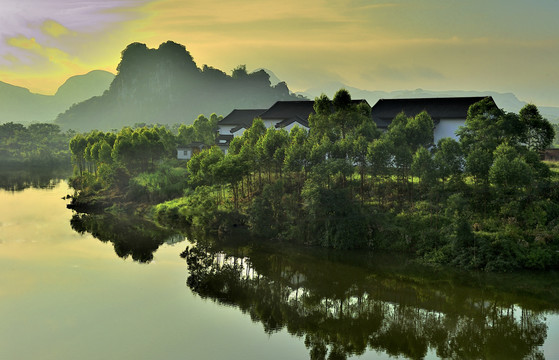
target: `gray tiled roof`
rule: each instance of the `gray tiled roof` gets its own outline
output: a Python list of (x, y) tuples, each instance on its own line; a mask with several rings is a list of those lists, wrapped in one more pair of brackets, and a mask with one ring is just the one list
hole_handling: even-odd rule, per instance
[(468, 110), (471, 105), (486, 98), (484, 97), (449, 97), (447, 98), (421, 98), (399, 99), (380, 99), (372, 108), (372, 116), (378, 127), (387, 127), (391, 122), (399, 113), (403, 112), (408, 116), (414, 116), (425, 110), (432, 117), (435, 122), (441, 119), (465, 119), (467, 115)]
[(278, 101), (273, 105), (259, 116), (263, 119), (285, 119), (297, 116), (307, 119), (310, 114), (314, 112), (313, 106), (315, 101)]
[(307, 118), (303, 118), (297, 115), (290, 118), (282, 120), (282, 121), (275, 125), (277, 129), (278, 128), (282, 128), (287, 126), (295, 122), (296, 122), (308, 128), (309, 126)]
[(241, 125), (250, 126), (254, 118), (259, 117), (262, 113), (266, 111), (266, 109), (235, 109), (218, 123), (220, 125)]
[[(263, 120), (268, 119), (281, 119), (285, 120), (290, 119), (296, 116), (302, 119), (308, 119), (309, 115), (314, 113), (314, 101), (310, 100), (304, 100), (300, 101), (278, 101), (267, 110), (260, 115)], [(357, 104), (364, 102), (367, 100), (359, 99), (357, 100), (352, 100), (352, 103)]]

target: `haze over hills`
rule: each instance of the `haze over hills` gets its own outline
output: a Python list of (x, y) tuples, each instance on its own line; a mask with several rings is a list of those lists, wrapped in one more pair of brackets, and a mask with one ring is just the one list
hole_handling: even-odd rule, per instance
[[(278, 100), (313, 99), (323, 93), (331, 97), (341, 88), (346, 88), (354, 99), (366, 99), (372, 107), (381, 98), (441, 97), (454, 96), (492, 96), (499, 107), (516, 113), (527, 103), (518, 99), (514, 94), (489, 91), (460, 91), (402, 90), (389, 92), (364, 90), (348, 86), (339, 82), (333, 82), (295, 94), (270, 70), (261, 67), (249, 74), (243, 66), (236, 68), (230, 76), (223, 71), (204, 65), (200, 70), (184, 46), (171, 42), (166, 42), (157, 49), (148, 49), (145, 44), (136, 43), (129, 45), (123, 52), (117, 75), (105, 71), (97, 70), (69, 78), (54, 95), (35, 94), (24, 88), (11, 85), (0, 81), (0, 123), (16, 122), (25, 124), (35, 122), (55, 122), (66, 129), (71, 128), (81, 131), (118, 129), (123, 126), (138, 123), (158, 123), (162, 124), (191, 123), (200, 113), (208, 116), (212, 113), (226, 115), (235, 108), (266, 108)], [(559, 123), (559, 107), (539, 107), (541, 114), (552, 122)]]
[[(412, 90), (401, 90), (389, 92), (383, 91), (372, 91), (359, 89), (347, 86), (339, 82), (332, 82), (322, 86), (309, 89), (303, 92), (297, 92), (301, 95), (313, 99), (323, 93), (332, 98), (336, 91), (342, 88), (348, 89), (353, 99), (366, 99), (372, 107), (379, 99), (406, 98), (447, 97), (467, 97), (492, 96), (498, 106), (506, 111), (518, 113), (521, 108), (528, 103), (518, 99), (513, 93), (500, 93), (492, 91), (466, 91), (460, 90), (436, 91), (420, 89)], [(550, 122), (559, 123), (559, 107), (542, 107), (535, 103), (543, 117), (547, 118)]]
[(59, 113), (63, 112), (73, 104), (101, 94), (107, 89), (114, 78), (114, 74), (106, 71), (96, 70), (83, 75), (74, 76), (68, 79), (58, 90), (54, 95), (45, 95), (32, 93), (28, 89), (8, 84), (0, 81), (0, 123), (13, 122), (25, 124), (35, 122), (52, 122)]
[(290, 92), (286, 84), (282, 82), (272, 86), (269, 75), (263, 70), (250, 73), (246, 72), (246, 67), (240, 66), (229, 75), (218, 69), (204, 65), (200, 70), (185, 46), (169, 41), (162, 44), (156, 49), (149, 49), (145, 44), (137, 43), (130, 44), (122, 53), (121, 61), (117, 68), (118, 72), (107, 91), (101, 95), (77, 104), (58, 116), (55, 122), (65, 128), (73, 128), (81, 131), (94, 129), (103, 130), (118, 129), (124, 126), (139, 123), (155, 123), (164, 124), (191, 123), (201, 114), (208, 116), (212, 113), (225, 116), (235, 108), (265, 108), (280, 100), (296, 100), (301, 98)]

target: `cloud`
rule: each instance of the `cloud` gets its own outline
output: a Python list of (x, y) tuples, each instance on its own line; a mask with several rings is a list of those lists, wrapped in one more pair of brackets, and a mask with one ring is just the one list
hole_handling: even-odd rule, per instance
[(70, 55), (59, 49), (58, 48), (46, 47), (38, 43), (35, 38), (28, 38), (24, 36), (19, 36), (8, 39), (7, 42), (8, 44), (16, 48), (35, 54), (48, 61), (55, 64), (72, 64), (78, 59), (73, 59)]
[(75, 32), (71, 31), (63, 25), (58, 22), (49, 19), (49, 20), (44, 21), (41, 27), (42, 32), (47, 35), (57, 38), (64, 35), (70, 35), (74, 34), (75, 36)]

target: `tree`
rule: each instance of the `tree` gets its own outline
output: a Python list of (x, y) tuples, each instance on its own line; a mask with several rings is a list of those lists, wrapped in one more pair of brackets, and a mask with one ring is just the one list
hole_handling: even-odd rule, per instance
[(321, 139), (324, 135), (332, 132), (332, 127), (331, 120), (330, 116), (332, 112), (332, 101), (324, 94), (319, 95), (321, 96), (315, 98), (314, 102), (313, 107), (315, 113), (310, 115), (308, 121), (309, 119), (310, 134), (313, 138), (317, 139)]
[(491, 167), (493, 160), (493, 155), (489, 150), (481, 148), (475, 148), (467, 154), (465, 161), (465, 169), (467, 173), (473, 176), (475, 184), (484, 184), (488, 183), (489, 179), (489, 171)]
[(72, 154), (73, 159), (78, 165), (80, 175), (82, 176), (85, 165), (85, 150), (88, 145), (86, 138), (83, 135), (79, 134), (73, 137), (69, 144), (70, 150)]
[(331, 123), (340, 131), (341, 139), (345, 139), (348, 131), (356, 126), (359, 120), (357, 116), (357, 110), (355, 106), (353, 106), (350, 94), (347, 90), (342, 88), (336, 92), (332, 101), (334, 113), (330, 116), (332, 120)]
[(433, 184), (435, 180), (435, 162), (430, 152), (424, 147), (420, 146), (415, 153), (412, 160), (411, 170), (413, 175), (419, 178), (423, 187), (426, 187)]
[(457, 131), (457, 135), (459, 136), (461, 145), (465, 154), (469, 154), (476, 149), (482, 149), (492, 154), (493, 152), (502, 141), (504, 135), (503, 130), (500, 126), (499, 118), (505, 113), (498, 108), (490, 98), (486, 98), (470, 106), (464, 126)]
[[(372, 177), (381, 177), (388, 176), (393, 168), (393, 157), (392, 155), (393, 145), (387, 136), (381, 136), (380, 138), (373, 141), (369, 146), (367, 155), (370, 166)], [(379, 197), (379, 201), (381, 201), (381, 193), (377, 190)], [(380, 185), (381, 180), (377, 181)]]
[(257, 149), (265, 164), (267, 164), (269, 182), (271, 179), (272, 168), (275, 168), (276, 172), (279, 172), (281, 177), (281, 169), (285, 156), (285, 151), (289, 141), (289, 135), (284, 129), (277, 130), (272, 128), (268, 128), (264, 136), (260, 138), (257, 144)]
[(509, 145), (503, 144), (498, 147), (494, 154), (494, 161), (489, 171), (489, 177), (490, 181), (504, 191), (509, 192), (525, 186), (529, 184), (533, 177), (532, 169), (520, 155), (516, 149)]
[(460, 144), (455, 140), (451, 138), (441, 138), (437, 144), (434, 160), (439, 176), (444, 183), (445, 179), (452, 177), (452, 178), (457, 177), (462, 173), (464, 166), (464, 160)]
[(519, 114), (520, 120), (526, 127), (525, 137), (523, 139), (529, 150), (542, 151), (551, 145), (555, 136), (555, 130), (548, 120), (543, 118), (540, 114), (538, 108), (532, 104), (527, 104), (521, 109)]
[(411, 147), (414, 153), (421, 145), (426, 148), (430, 147), (433, 143), (434, 139), (434, 124), (432, 119), (426, 111), (423, 111), (412, 118), (409, 118), (405, 126), (406, 137), (408, 143)]

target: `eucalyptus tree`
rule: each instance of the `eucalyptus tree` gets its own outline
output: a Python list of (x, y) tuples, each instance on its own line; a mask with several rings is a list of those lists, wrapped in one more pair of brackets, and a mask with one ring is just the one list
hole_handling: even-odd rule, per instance
[(541, 151), (549, 147), (553, 142), (555, 135), (555, 130), (548, 120), (543, 118), (539, 112), (538, 108), (532, 104), (527, 104), (520, 110), (519, 114), (520, 120), (524, 125), (526, 127), (524, 141), (529, 150)]
[(446, 179), (451, 178), (455, 180), (459, 179), (464, 168), (464, 160), (462, 150), (460, 144), (456, 140), (447, 137), (439, 140), (437, 144), (434, 156), (434, 161), (438, 176), (442, 181), (444, 185)]
[[(378, 201), (383, 203), (383, 193), (381, 190), (381, 184), (385, 183), (387, 178), (391, 175), (393, 168), (394, 170), (393, 144), (390, 140), (387, 135), (384, 134), (380, 137), (368, 145), (367, 158), (370, 164), (370, 170), (373, 179), (377, 179), (377, 187)], [(372, 185), (374, 191), (375, 180)]]
[(76, 134), (70, 141), (69, 146), (74, 162), (77, 163), (80, 175), (82, 175), (85, 167), (85, 150), (88, 145), (87, 139), (81, 134)]
[(431, 152), (421, 145), (414, 154), (413, 156), (411, 168), (412, 175), (417, 177), (420, 179), (421, 185), (424, 191), (435, 183), (436, 179), (436, 165), (435, 161)]
[(297, 192), (300, 197), (302, 188), (308, 172), (310, 163), (310, 152), (311, 144), (308, 140), (308, 132), (304, 129), (296, 126), (289, 132), (289, 143), (286, 149), (283, 167), (286, 172), (292, 173), (295, 178), (295, 182), (297, 185)]
[(286, 148), (289, 142), (289, 134), (284, 129), (277, 130), (272, 128), (268, 128), (264, 136), (260, 137), (257, 143), (257, 150), (268, 170), (268, 179), (271, 183), (271, 178), (272, 170), (274, 170), (282, 176), (281, 170), (284, 161)]

